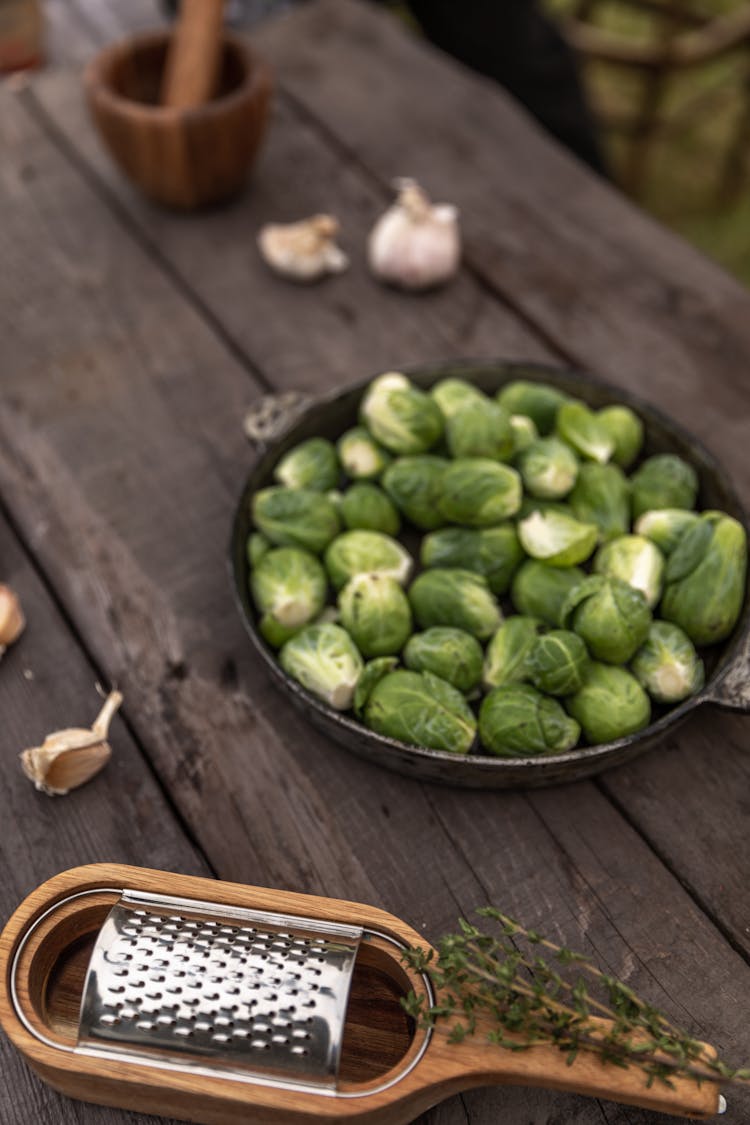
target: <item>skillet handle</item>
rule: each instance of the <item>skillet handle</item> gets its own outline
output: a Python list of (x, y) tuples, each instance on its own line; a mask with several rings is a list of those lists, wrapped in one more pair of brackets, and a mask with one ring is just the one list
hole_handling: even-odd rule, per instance
[(291, 425), (312, 401), (312, 396), (305, 391), (292, 390), (263, 396), (249, 409), (243, 421), (245, 435), (258, 452), (262, 452)]
[(709, 686), (702, 698), (723, 708), (746, 712), (750, 712), (750, 630), (745, 636), (732, 662), (717, 682)]

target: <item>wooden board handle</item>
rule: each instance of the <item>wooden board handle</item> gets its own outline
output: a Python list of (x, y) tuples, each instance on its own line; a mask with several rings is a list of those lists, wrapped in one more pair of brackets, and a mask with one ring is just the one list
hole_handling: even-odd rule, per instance
[(219, 73), (223, 23), (223, 0), (182, 0), (180, 16), (170, 43), (163, 80), (161, 100), (165, 106), (187, 109), (202, 105), (210, 99), (215, 90)]

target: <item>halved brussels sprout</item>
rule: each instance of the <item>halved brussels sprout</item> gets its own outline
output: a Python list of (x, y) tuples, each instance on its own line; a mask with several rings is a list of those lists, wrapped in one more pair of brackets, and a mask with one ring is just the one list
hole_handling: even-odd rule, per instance
[(506, 619), (500, 626), (491, 639), (487, 647), (482, 678), (484, 687), (489, 690), (507, 683), (518, 682), (528, 679), (527, 658), (537, 638), (539, 623), (536, 618), (519, 615), (514, 615)]
[(408, 520), (420, 529), (429, 530), (440, 526), (443, 521), (438, 508), (438, 503), (442, 493), (444, 476), (449, 462), (445, 459), (434, 455), (427, 454), (411, 457), (398, 457), (387, 469), (382, 478), (383, 487), (397, 507)]
[(596, 525), (582, 522), (566, 514), (550, 511), (544, 513), (535, 511), (518, 523), (518, 533), (521, 544), (527, 554), (551, 566), (568, 567), (582, 562), (590, 556), (597, 542), (598, 532)]
[(612, 460), (625, 470), (635, 461), (642, 447), (644, 438), (644, 428), (640, 419), (629, 407), (622, 405), (612, 405), (598, 411), (597, 418), (608, 434), (615, 446)]
[(375, 573), (360, 573), (351, 578), (341, 592), (338, 601), (341, 617), (341, 623), (347, 630), (362, 654), (368, 658), (392, 655), (400, 652), (411, 634), (412, 626), (411, 611), (408, 599), (402, 588), (396, 580), (386, 575)]
[(631, 478), (631, 486), (633, 517), (637, 518), (645, 512), (660, 508), (681, 509), (694, 509), (699, 485), (697, 474), (693, 467), (677, 455), (671, 454), (662, 454), (653, 456), (644, 461)]
[(348, 529), (361, 529), (379, 531), (391, 536), (397, 535), (401, 525), (399, 515), (391, 500), (381, 488), (374, 484), (366, 482), (352, 484), (342, 496), (340, 513), (344, 523)]
[(252, 514), (255, 525), (271, 542), (280, 545), (299, 546), (319, 555), (339, 532), (340, 524), (335, 508), (330, 499), (316, 491), (307, 489), (289, 489), (283, 486), (273, 486), (255, 493), (252, 500)]
[(683, 534), (699, 520), (699, 515), (695, 512), (679, 509), (672, 509), (667, 508), (646, 511), (635, 521), (634, 530), (637, 534), (644, 536), (654, 542), (664, 555), (670, 555), (678, 543)]
[(510, 424), (513, 435), (513, 454), (514, 458), (531, 444), (539, 439), (539, 434), (536, 425), (531, 417), (521, 414), (514, 414), (510, 416)]
[(571, 491), (578, 475), (579, 462), (569, 445), (552, 436), (532, 443), (519, 456), (517, 463), (523, 482), (524, 487), (532, 496), (544, 499), (559, 499)]
[(739, 522), (722, 512), (710, 511), (702, 514), (698, 522), (686, 531), (667, 561), (665, 589), (660, 612), (665, 619), (679, 625), (694, 643), (700, 645), (713, 644), (728, 637), (739, 618), (745, 595), (747, 563), (747, 544), (745, 530)]
[(400, 542), (380, 532), (356, 529), (341, 533), (329, 546), (324, 557), (326, 568), (332, 584), (337, 590), (344, 586), (349, 579), (360, 573), (376, 573), (388, 575), (404, 586), (410, 577), (414, 560)]
[(313, 437), (303, 442), (286, 453), (278, 463), (274, 471), (274, 477), (281, 484), (289, 488), (305, 488), (320, 492), (325, 492), (336, 487), (339, 477), (339, 464), (335, 448), (331, 442), (321, 437)]
[(360, 419), (375, 439), (389, 451), (396, 454), (416, 454), (426, 452), (442, 437), (444, 425), (442, 415), (438, 406), (429, 395), (413, 386), (406, 377), (398, 373), (387, 373), (375, 379), (366, 390), (360, 409)]
[(705, 679), (704, 665), (687, 635), (676, 625), (663, 621), (653, 621), (646, 641), (636, 654), (631, 665), (632, 672), (651, 697), (659, 703), (672, 704), (679, 702), (698, 692), (703, 686)]
[(515, 514), (520, 507), (522, 495), (521, 479), (518, 473), (507, 465), (485, 458), (464, 458), (451, 463), (443, 476), (443, 493), (439, 503), (440, 513), (446, 521), (476, 527), (492, 526)]
[(391, 461), (391, 455), (380, 445), (375, 440), (364, 426), (357, 426), (343, 434), (338, 441), (337, 448), (339, 459), (346, 474), (353, 479), (370, 479), (378, 477)]
[(450, 626), (465, 630), (482, 641), (488, 639), (499, 626), (502, 620), (501, 611), (484, 578), (466, 569), (430, 569), (419, 575), (412, 584), (408, 592), (414, 616), (421, 628), (426, 629), (433, 626)]
[(357, 684), (354, 696), (353, 708), (355, 713), (359, 718), (363, 717), (364, 708), (376, 684), (386, 675), (398, 666), (398, 658), (390, 656), (377, 658), (366, 663)]
[(571, 401), (562, 404), (556, 416), (556, 433), (584, 458), (601, 463), (609, 461), (615, 449), (615, 442), (598, 416), (583, 403), (578, 401)]
[(649, 697), (633, 675), (624, 668), (601, 663), (592, 662), (588, 669), (583, 686), (565, 701), (566, 709), (579, 723), (589, 744), (594, 745), (605, 743), (636, 733), (648, 725), (651, 715)]
[[(261, 628), (263, 635), (273, 644), (283, 643), (288, 637), (284, 631), (295, 631), (313, 619), (324, 607), (327, 585), (326, 574), (319, 560), (308, 551), (293, 547), (282, 547), (268, 551), (252, 572), (250, 582), (253, 599), (260, 613), (271, 617)], [(277, 624), (281, 630), (274, 629)]]
[(364, 709), (364, 721), (368, 727), (380, 734), (412, 745), (461, 754), (467, 753), (473, 743), (476, 732), (476, 718), (459, 690), (427, 671), (420, 673), (399, 669), (384, 676), (373, 688)]
[(510, 523), (496, 527), (477, 529), (449, 527), (435, 531), (423, 538), (421, 548), (421, 563), (424, 568), (443, 567), (456, 568), (474, 571), (486, 579), (491, 591), (497, 595), (507, 592), (513, 575), (525, 557), (515, 527)]
[(570, 592), (584, 580), (586, 576), (583, 570), (577, 567), (563, 568), (552, 567), (535, 560), (528, 560), (518, 570), (513, 580), (511, 588), (511, 599), (515, 608), (519, 613), (542, 621), (553, 626), (560, 625), (560, 615), (564, 604)]
[(363, 660), (347, 631), (336, 624), (308, 624), (282, 647), (279, 656), (281, 667), (305, 688), (325, 701), (328, 705), (337, 710), (345, 710), (351, 707), (357, 683), (363, 667)]
[(626, 534), (630, 526), (630, 485), (622, 470), (614, 464), (603, 465), (589, 463), (581, 466), (576, 484), (567, 499), (577, 519), (596, 524), (603, 541)]
[(661, 595), (663, 585), (665, 561), (657, 546), (648, 539), (639, 535), (624, 535), (616, 539), (612, 539), (601, 547), (594, 558), (593, 569), (595, 573), (620, 579), (641, 592), (650, 608), (656, 605)]
[(491, 753), (504, 757), (543, 755), (567, 752), (577, 744), (580, 734), (579, 724), (567, 715), (557, 700), (545, 696), (530, 684), (504, 684), (492, 690), (482, 702), (479, 713), (479, 729), (480, 741)]
[(430, 394), (438, 406), (445, 419), (450, 419), (455, 412), (467, 404), (479, 401), (483, 401), (487, 398), (480, 389), (464, 379), (453, 377), (448, 377), (441, 380), (431, 388)]
[(271, 548), (271, 543), (265, 536), (258, 532), (254, 532), (249, 535), (246, 546), (246, 554), (247, 560), (251, 567), (257, 566), (261, 559)]
[(483, 658), (482, 648), (476, 638), (463, 630), (451, 627), (436, 626), (415, 634), (409, 640), (404, 650), (403, 661), (406, 667), (414, 671), (428, 671), (446, 681), (464, 693), (469, 693), (479, 684), (482, 672)]
[(452, 458), (487, 458), (499, 461), (506, 461), (512, 456), (514, 445), (513, 432), (510, 422), (510, 415), (498, 404), (483, 394), (462, 404), (450, 414), (446, 423), (446, 442)]
[(515, 380), (505, 385), (497, 394), (497, 401), (512, 415), (525, 415), (532, 418), (540, 435), (547, 435), (554, 429), (557, 412), (561, 404), (568, 400), (569, 396), (551, 385), (524, 380)]
[(561, 624), (566, 628), (572, 628), (585, 642), (592, 655), (598, 660), (613, 664), (626, 664), (646, 640), (652, 619), (651, 612), (642, 593), (619, 579), (592, 575), (573, 589), (566, 599), (561, 612)]
[(582, 687), (590, 660), (585, 644), (576, 633), (566, 630), (553, 630), (536, 638), (527, 658), (528, 677), (537, 689), (554, 696), (564, 696), (574, 693)]

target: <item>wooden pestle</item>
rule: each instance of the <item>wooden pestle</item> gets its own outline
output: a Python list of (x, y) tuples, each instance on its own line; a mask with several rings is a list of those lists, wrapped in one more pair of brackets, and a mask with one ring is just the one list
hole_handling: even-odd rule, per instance
[(182, 0), (179, 18), (170, 41), (161, 90), (161, 103), (168, 107), (187, 109), (202, 105), (210, 99), (214, 92), (218, 81), (221, 57), (224, 0)]

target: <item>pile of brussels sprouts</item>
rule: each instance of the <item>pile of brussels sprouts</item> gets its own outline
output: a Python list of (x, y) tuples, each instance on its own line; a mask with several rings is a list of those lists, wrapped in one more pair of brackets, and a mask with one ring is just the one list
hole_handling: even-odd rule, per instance
[[(333, 443), (317, 436), (283, 454), (274, 472), (276, 483), (252, 496), (253, 531), (248, 542), (251, 592), (259, 614), (259, 630), (288, 674), (335, 710), (352, 710), (366, 727), (407, 744), (462, 754), (471, 750), (509, 757), (552, 754), (633, 734), (650, 723), (653, 703), (673, 706), (702, 688), (705, 668), (696, 647), (716, 644), (731, 634), (744, 600), (747, 546), (743, 526), (722, 511), (694, 511), (699, 485), (693, 466), (672, 453), (640, 459), (644, 426), (632, 409), (618, 404), (596, 411), (550, 385), (520, 380), (506, 384), (493, 399), (460, 378), (445, 378), (425, 393), (399, 373), (375, 378), (361, 399), (359, 424)], [(397, 536), (410, 528), (422, 533), (418, 562)]]

